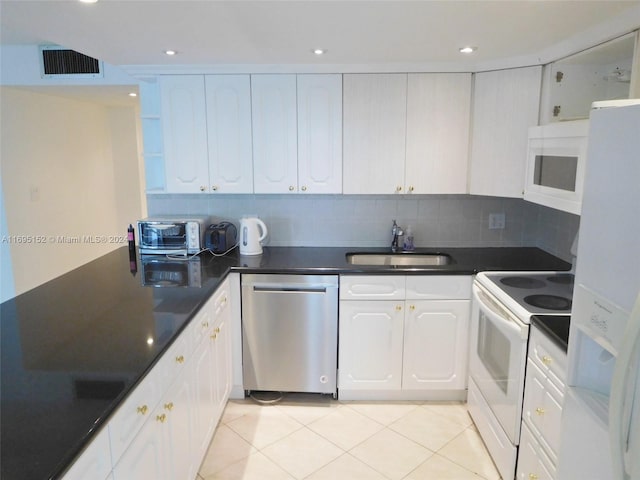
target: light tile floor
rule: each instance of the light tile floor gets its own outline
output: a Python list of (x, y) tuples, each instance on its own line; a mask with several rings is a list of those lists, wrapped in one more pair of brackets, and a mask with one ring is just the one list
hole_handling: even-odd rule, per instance
[(337, 401), (328, 396), (297, 394), (288, 394), (280, 403), (262, 406), (251, 399), (229, 401), (199, 472), (198, 480), (290, 480), (294, 479), (319, 480), (500, 480), (499, 475), (463, 404), (455, 402), (436, 403), (428, 402), (355, 402)]

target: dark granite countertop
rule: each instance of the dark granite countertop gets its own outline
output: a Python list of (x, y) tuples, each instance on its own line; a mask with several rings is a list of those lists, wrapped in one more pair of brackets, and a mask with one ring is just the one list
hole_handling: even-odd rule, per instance
[(536, 315), (531, 317), (531, 323), (540, 329), (545, 335), (548, 338), (566, 353), (568, 348), (568, 341), (571, 317), (570, 315)]
[(149, 257), (137, 258), (137, 271), (131, 272), (128, 249), (123, 247), (2, 304), (0, 313), (1, 339), (1, 390), (0, 409), (1, 441), (0, 476), (3, 480), (59, 478), (128, 394), (142, 379), (230, 271), (276, 273), (399, 274), (471, 274), (484, 270), (569, 270), (569, 264), (537, 248), (467, 248), (421, 249), (430, 252), (445, 252), (453, 257), (453, 264), (446, 266), (404, 269), (384, 267), (353, 266), (346, 263), (345, 254), (352, 251), (386, 252), (386, 249), (287, 247), (267, 247), (260, 257), (240, 257), (235, 251), (224, 257), (214, 257), (206, 253), (196, 258), (196, 269), (201, 274), (186, 282), (192, 285), (175, 288), (155, 288), (145, 284), (153, 280), (160, 285), (171, 285), (181, 278), (172, 268), (176, 262), (166, 262), (166, 271), (156, 265), (152, 270)]

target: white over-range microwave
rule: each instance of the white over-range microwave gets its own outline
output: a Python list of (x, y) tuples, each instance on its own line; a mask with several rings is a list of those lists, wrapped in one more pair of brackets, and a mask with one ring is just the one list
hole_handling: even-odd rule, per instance
[(586, 159), (587, 139), (589, 121), (585, 119), (533, 127), (529, 128), (528, 154), (524, 194), (524, 199), (536, 203), (579, 215), (581, 211), (582, 198)]

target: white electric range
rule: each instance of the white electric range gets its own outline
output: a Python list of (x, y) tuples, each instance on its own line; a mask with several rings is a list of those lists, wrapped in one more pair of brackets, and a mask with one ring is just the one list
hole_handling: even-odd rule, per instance
[(527, 349), (530, 320), (533, 315), (552, 315), (565, 316), (571, 313), (573, 286), (573, 275), (565, 272), (482, 272), (477, 275), (473, 287), (470, 343), (468, 409), (503, 479), (514, 479), (520, 433)]

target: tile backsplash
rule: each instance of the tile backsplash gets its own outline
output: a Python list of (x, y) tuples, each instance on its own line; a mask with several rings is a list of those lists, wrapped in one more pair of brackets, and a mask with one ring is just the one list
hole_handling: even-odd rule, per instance
[[(402, 196), (374, 195), (147, 195), (149, 216), (180, 214), (213, 216), (214, 221), (225, 220), (237, 221), (244, 215), (257, 215), (267, 224), (269, 231), (267, 246), (334, 246), (377, 247), (390, 245), (392, 220), (396, 220), (404, 230), (410, 225), (414, 233), (416, 247), (535, 246), (571, 262), (570, 248), (579, 225), (578, 216), (530, 203), (520, 199), (467, 195), (406, 195)], [(489, 229), (489, 217), (490, 213), (505, 213), (505, 229)]]

